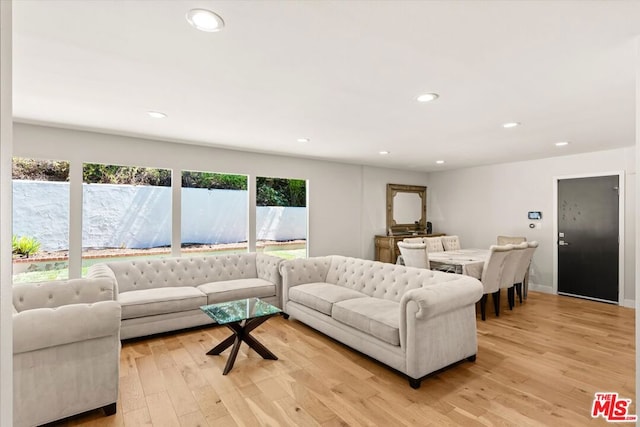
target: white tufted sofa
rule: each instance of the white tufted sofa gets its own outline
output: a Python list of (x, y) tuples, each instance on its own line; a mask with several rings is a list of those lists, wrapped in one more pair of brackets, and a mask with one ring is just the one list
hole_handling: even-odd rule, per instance
[(464, 359), (475, 360), (477, 349), (475, 303), (482, 297), (483, 287), (477, 278), (335, 255), (331, 256), (283, 261), (280, 267), (283, 283), (283, 309), (291, 316), (335, 339), (407, 375), (412, 387), (418, 388), (423, 377), (433, 372)]
[(163, 258), (138, 261), (123, 261), (98, 264), (91, 267), (90, 271), (108, 275), (117, 282), (117, 299), (122, 307), (121, 339), (126, 339), (212, 323), (212, 320), (198, 308), (204, 305), (251, 297), (258, 297), (277, 306), (281, 306), (281, 280), (278, 268), (281, 258), (261, 253), (242, 253), (244, 254), (221, 255), (189, 258), (185, 257)]
[(13, 388), (14, 426), (33, 426), (51, 422), (90, 410), (103, 407), (107, 415), (115, 414), (117, 402), (120, 355), (120, 306), (115, 300), (115, 284), (112, 278), (91, 274), (88, 278), (65, 281), (19, 284), (13, 286)]

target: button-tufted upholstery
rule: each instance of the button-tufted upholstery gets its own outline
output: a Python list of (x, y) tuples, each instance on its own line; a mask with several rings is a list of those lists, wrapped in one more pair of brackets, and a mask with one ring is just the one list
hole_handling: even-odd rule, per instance
[(115, 262), (98, 264), (90, 268), (89, 274), (100, 277), (109, 276), (116, 281), (118, 290), (117, 297), (122, 306), (122, 322), (121, 337), (125, 339), (212, 323), (211, 319), (198, 308), (203, 305), (251, 297), (257, 297), (281, 307), (281, 277), (279, 271), (280, 258), (261, 253), (234, 254), (197, 257), (177, 257)]
[(331, 256), (283, 261), (280, 266), (283, 284), (283, 309), (290, 315), (324, 333), (408, 375), (413, 387), (425, 375), (468, 357), (475, 356), (477, 348), (475, 304), (482, 296), (482, 283), (471, 277), (335, 255)]
[(14, 426), (28, 426), (44, 424), (86, 411), (109, 406), (114, 411), (118, 393), (118, 377), (120, 350), (120, 329), (121, 309), (119, 303), (113, 300), (115, 296), (115, 281), (98, 273), (91, 278), (52, 282), (17, 284), (13, 286), (13, 366)]

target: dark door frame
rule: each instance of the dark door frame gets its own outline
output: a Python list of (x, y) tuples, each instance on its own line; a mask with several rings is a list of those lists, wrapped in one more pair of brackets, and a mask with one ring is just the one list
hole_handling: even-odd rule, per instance
[(624, 306), (624, 289), (625, 267), (624, 263), (625, 257), (624, 246), (625, 248), (625, 221), (625, 171), (608, 172), (559, 176), (553, 177), (553, 281), (553, 294), (558, 294), (558, 252), (557, 248), (558, 238), (558, 183), (560, 180), (580, 178), (584, 178), (608, 176), (618, 176), (619, 180), (619, 215), (618, 232), (619, 238), (618, 247), (619, 253), (618, 268), (619, 272), (618, 277), (618, 305)]

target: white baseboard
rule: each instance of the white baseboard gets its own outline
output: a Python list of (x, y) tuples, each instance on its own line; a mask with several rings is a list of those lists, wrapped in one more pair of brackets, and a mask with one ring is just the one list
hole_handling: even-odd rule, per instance
[[(554, 294), (553, 289), (551, 286), (541, 285), (539, 284), (529, 283), (529, 290), (539, 292), (551, 294)], [(630, 308), (634, 308), (635, 310), (635, 300), (633, 299), (624, 299), (622, 306), (625, 307)]]
[(553, 288), (550, 286), (542, 285), (533, 283), (529, 283), (528, 285), (528, 289), (532, 291), (540, 292), (544, 293), (553, 294)]

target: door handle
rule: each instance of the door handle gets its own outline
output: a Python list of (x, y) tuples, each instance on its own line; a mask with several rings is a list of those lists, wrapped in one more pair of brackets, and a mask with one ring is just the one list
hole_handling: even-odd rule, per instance
[(562, 240), (559, 240), (558, 243), (559, 246), (568, 246), (569, 244), (569, 243)]

